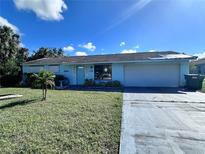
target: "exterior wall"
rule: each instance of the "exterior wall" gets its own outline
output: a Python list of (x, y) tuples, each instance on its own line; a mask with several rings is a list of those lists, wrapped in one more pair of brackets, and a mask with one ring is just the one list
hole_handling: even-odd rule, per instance
[(59, 67), (59, 72), (60, 74), (64, 74), (64, 65), (62, 63)]
[(23, 65), (23, 73), (37, 73), (43, 70), (47, 70), (52, 72), (58, 74), (61, 72), (61, 68), (60, 65), (37, 65), (31, 66)]
[(85, 65), (85, 79), (93, 79), (94, 81), (94, 65)]
[(197, 65), (198, 72), (197, 73), (204, 75), (205, 75), (205, 64), (199, 64), (201, 65)]
[(63, 64), (59, 65), (47, 65), (35, 66), (31, 66), (23, 65), (23, 73), (37, 73), (43, 70), (46, 70), (51, 71), (56, 74), (61, 75), (63, 75), (69, 79), (71, 85), (75, 85), (76, 83), (76, 66), (74, 65), (68, 65)]
[(22, 69), (23, 73), (29, 73), (30, 69), (29, 70), (29, 66), (23, 65)]
[(45, 69), (46, 68), (42, 65), (37, 65), (32, 67), (28, 66), (23, 66), (23, 72), (26, 73), (37, 73)]
[(112, 80), (117, 80), (121, 82), (122, 85), (124, 82), (124, 64), (112, 64)]
[(71, 85), (75, 85), (76, 83), (76, 66), (74, 65), (65, 65), (61, 66), (63, 67), (62, 75), (63, 75), (69, 79)]
[(188, 62), (184, 62), (180, 63), (180, 86), (185, 86), (186, 82), (185, 77), (184, 75), (189, 74), (189, 62), (187, 61)]
[(46, 70), (56, 73), (59, 73), (60, 71), (60, 66), (58, 65), (47, 65)]

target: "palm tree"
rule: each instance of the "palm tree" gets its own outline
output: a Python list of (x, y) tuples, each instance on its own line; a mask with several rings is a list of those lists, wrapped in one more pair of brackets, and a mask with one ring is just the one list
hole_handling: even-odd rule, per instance
[(41, 86), (42, 88), (43, 96), (42, 100), (46, 100), (47, 96), (47, 90), (49, 86), (51, 88), (55, 86), (55, 84), (54, 80), (55, 76), (52, 72), (48, 71), (44, 71), (46, 70), (42, 71), (38, 74), (33, 74), (33, 76), (35, 79), (35, 84), (37, 84)]

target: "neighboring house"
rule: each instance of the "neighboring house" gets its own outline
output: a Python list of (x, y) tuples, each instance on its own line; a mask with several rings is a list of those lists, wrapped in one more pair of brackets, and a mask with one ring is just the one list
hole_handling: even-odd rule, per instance
[(170, 51), (164, 52), (144, 52), (125, 54), (96, 55), (88, 56), (75, 56), (55, 58), (46, 58), (30, 61), (23, 64), (23, 73), (36, 73), (42, 70), (48, 70), (54, 72), (55, 74), (59, 74), (63, 75), (69, 79), (71, 85), (80, 85), (84, 84), (84, 79), (92, 79), (98, 82), (104, 81), (115, 80), (120, 81), (122, 85), (126, 86), (143, 87), (177, 87), (185, 85), (185, 80), (184, 75), (189, 73), (189, 62), (191, 59), (195, 59), (195, 57)]
[(200, 74), (205, 75), (205, 58), (201, 59), (195, 60), (190, 62), (192, 63), (190, 63), (192, 67), (191, 72), (195, 74)]

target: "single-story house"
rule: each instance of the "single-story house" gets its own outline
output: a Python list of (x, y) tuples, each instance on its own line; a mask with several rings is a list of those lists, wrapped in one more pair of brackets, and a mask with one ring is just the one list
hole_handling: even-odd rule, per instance
[(75, 56), (52, 58), (44, 58), (27, 62), (23, 64), (23, 73), (37, 73), (42, 70), (48, 70), (53, 72), (56, 74), (63, 75), (69, 79), (71, 85), (80, 85), (84, 84), (85, 79), (92, 79), (98, 82), (116, 80), (120, 81), (123, 86), (146, 87), (179, 87), (185, 85), (185, 80), (184, 75), (189, 73), (189, 61), (196, 58), (192, 56), (181, 53), (170, 51), (166, 51), (162, 52), (144, 52), (124, 54), (93, 55), (89, 56)]

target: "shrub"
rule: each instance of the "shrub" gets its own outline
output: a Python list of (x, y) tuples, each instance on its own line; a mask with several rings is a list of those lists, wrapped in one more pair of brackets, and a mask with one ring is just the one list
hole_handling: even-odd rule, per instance
[(120, 87), (121, 85), (122, 84), (118, 81), (117, 80), (113, 81), (109, 81), (105, 82), (107, 81), (95, 83), (92, 79), (88, 80), (87, 78), (85, 81), (85, 86), (90, 86), (105, 87)]
[(115, 87), (121, 87), (121, 85), (120, 81), (114, 80), (116, 81), (111, 82), (113, 83), (112, 86)]
[(107, 81), (109, 82), (104, 82), (106, 87), (112, 87), (113, 86), (113, 82), (111, 81)]
[(18, 86), (21, 80), (21, 77), (20, 76), (12, 75), (5, 75), (1, 77), (0, 81), (0, 85), (4, 87), (7, 87)]
[(106, 87), (106, 82), (101, 82), (97, 83), (97, 86), (102, 87)]
[(33, 73), (24, 73), (23, 78), (23, 86), (26, 87), (37, 88), (41, 88), (41, 86), (36, 83), (35, 82), (35, 78), (33, 77)]
[(95, 86), (95, 81), (91, 79), (85, 79), (84, 86)]

